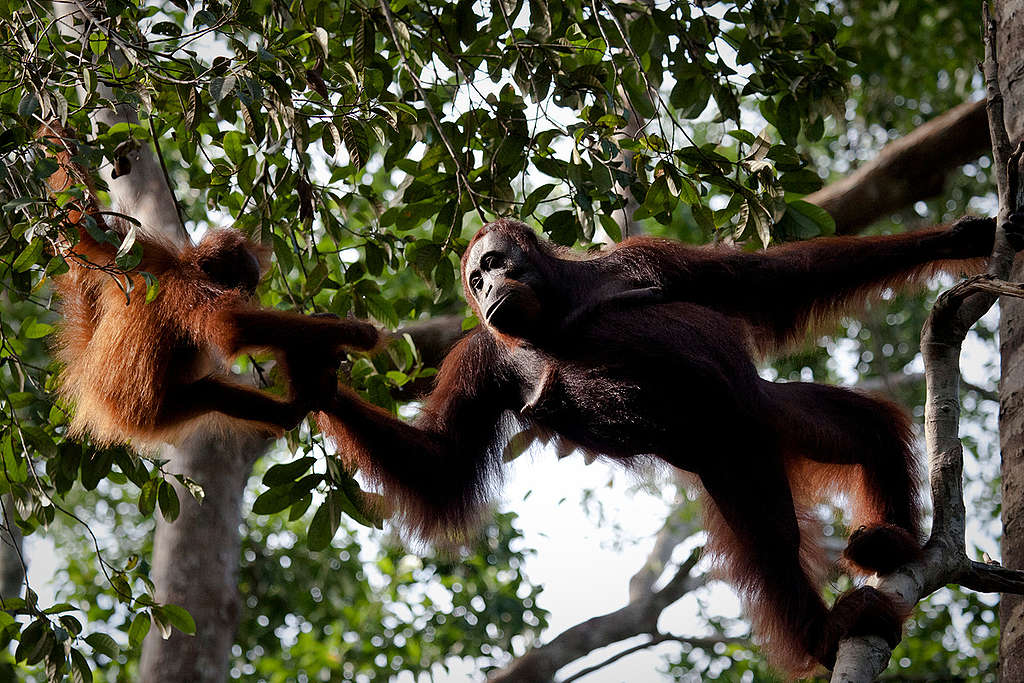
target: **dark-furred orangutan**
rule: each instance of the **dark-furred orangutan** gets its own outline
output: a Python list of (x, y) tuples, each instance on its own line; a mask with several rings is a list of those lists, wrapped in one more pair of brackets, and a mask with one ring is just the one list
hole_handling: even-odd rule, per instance
[[(414, 423), (408, 425), (341, 388), (332, 411), (318, 418), (323, 431), (337, 441), (339, 454), (367, 474), (394, 502), (399, 520), (424, 539), (444, 539), (471, 525), (501, 478), (503, 435), (517, 422), (564, 438), (587, 451), (619, 462), (658, 459), (697, 475), (706, 492), (710, 548), (746, 601), (758, 635), (775, 664), (794, 675), (832, 664), (840, 637), (868, 632), (885, 634), (893, 645), (900, 639), (903, 614), (883, 595), (867, 585), (844, 595), (829, 612), (820, 595), (823, 568), (802, 525), (819, 495), (845, 491), (853, 501), (855, 533), (844, 555), (860, 571), (885, 573), (918, 555), (922, 537), (918, 480), (910, 421), (895, 404), (848, 389), (803, 382), (775, 383), (760, 379), (753, 360), (803, 337), (810, 326), (885, 290), (918, 281), (941, 268), (977, 268), (992, 249), (995, 222), (991, 219), (965, 218), (951, 227), (891, 236), (823, 238), (749, 253), (729, 248), (694, 248), (663, 239), (633, 238), (593, 257), (575, 254), (545, 242), (523, 223), (501, 219), (482, 228), (462, 258), (465, 295), (482, 323), (456, 345), (441, 366), (435, 387)], [(1024, 240), (1024, 218), (1015, 215), (1007, 229), (1015, 244)]]
[[(56, 355), (62, 366), (58, 393), (75, 406), (69, 435), (90, 434), (95, 444), (107, 445), (129, 441), (136, 447), (179, 442), (195, 429), (227, 426), (269, 436), (295, 426), (324, 394), (325, 378), (334, 376), (340, 348), (370, 349), (377, 345), (379, 334), (373, 326), (363, 322), (311, 316), (255, 307), (250, 303), (263, 271), (265, 252), (235, 229), (210, 230), (198, 245), (188, 244), (182, 249), (140, 232), (135, 242), (142, 247), (141, 263), (125, 274), (114, 265), (118, 246), (96, 239), (111, 227), (124, 235), (119, 223), (109, 224), (96, 206), (94, 186), (83, 168), (72, 161), (75, 144), (66, 131), (53, 124), (39, 132), (60, 165), (49, 181), (52, 192), (60, 193), (77, 184), (87, 188), (84, 210), (72, 209), (65, 220), (78, 236), (77, 243), (56, 245), (70, 269), (56, 279), (63, 317), (57, 338)], [(220, 358), (256, 350), (271, 350), (286, 367), (292, 396), (285, 400), (232, 381), (230, 374), (221, 368)], [(147, 288), (142, 271), (155, 275), (160, 286), (156, 298), (145, 302)], [(93, 220), (98, 231), (95, 236), (86, 228)], [(127, 281), (134, 285), (126, 300)]]

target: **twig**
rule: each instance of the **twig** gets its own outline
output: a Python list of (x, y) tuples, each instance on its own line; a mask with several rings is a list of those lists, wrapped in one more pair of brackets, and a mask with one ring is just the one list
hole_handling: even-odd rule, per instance
[(986, 1), (982, 6), (983, 12), (985, 56), (983, 68), (986, 87), (986, 105), (988, 113), (990, 135), (992, 143), (992, 157), (999, 204), (996, 237), (988, 272), (1001, 277), (1008, 276), (1015, 254), (1014, 250), (1006, 243), (1002, 228), (1017, 207), (1018, 184), (1019, 173), (1018, 166), (1022, 151), (1020, 146), (1014, 151), (1005, 126), (1004, 100), (999, 83), (999, 66), (997, 56), (996, 23), (990, 14), (989, 5)]
[[(151, 114), (147, 119), (151, 137), (155, 150), (158, 162), (160, 167), (178, 218), (179, 227), (183, 236), (188, 240), (188, 233), (184, 223), (182, 208), (181, 207), (172, 188), (174, 187), (171, 181), (153, 121)], [(248, 201), (248, 195), (245, 200)]]
[(695, 638), (665, 634), (654, 634), (649, 641), (627, 648), (590, 667), (585, 668), (561, 681), (561, 683), (570, 683), (578, 680), (636, 652), (652, 647), (665, 642), (677, 642), (690, 645), (695, 648), (708, 650), (719, 644), (738, 643), (748, 643), (747, 639), (722, 636), (718, 637)]

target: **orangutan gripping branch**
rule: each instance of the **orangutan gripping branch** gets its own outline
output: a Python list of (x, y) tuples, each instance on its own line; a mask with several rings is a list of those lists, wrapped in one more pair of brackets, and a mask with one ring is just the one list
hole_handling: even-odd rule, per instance
[[(854, 504), (855, 533), (844, 555), (851, 564), (867, 572), (886, 573), (919, 554), (921, 538), (919, 488), (910, 421), (895, 404), (848, 389), (809, 383), (771, 383), (758, 376), (753, 357), (777, 350), (803, 335), (810, 325), (864, 301), (869, 296), (919, 280), (943, 266), (978, 266), (993, 247), (994, 220), (967, 218), (946, 229), (880, 237), (819, 239), (751, 253), (725, 248), (692, 248), (667, 240), (633, 238), (596, 257), (582, 257), (549, 245), (522, 223), (502, 219), (481, 229), (464, 254), (462, 272), (467, 299), (483, 324), (458, 343), (443, 363), (436, 386), (415, 422), (408, 425), (342, 389), (331, 412), (318, 418), (324, 431), (336, 439), (341, 456), (356, 464), (394, 500), (402, 520), (423, 538), (445, 539), (472, 523), (501, 477), (501, 447), (508, 413), (531, 426), (558, 435), (595, 454), (626, 463), (653, 457), (696, 474), (707, 492), (709, 545), (750, 607), (755, 628), (775, 664), (792, 673), (808, 673), (819, 663), (831, 666), (841, 636), (884, 632), (892, 643), (899, 642), (903, 617), (884, 595), (867, 586), (848, 593), (829, 612), (819, 593), (823, 578), (806, 551), (814, 545), (802, 536), (799, 522), (822, 493), (847, 492)], [(1017, 215), (1006, 228), (1014, 245), (1024, 243), (1024, 216)]]

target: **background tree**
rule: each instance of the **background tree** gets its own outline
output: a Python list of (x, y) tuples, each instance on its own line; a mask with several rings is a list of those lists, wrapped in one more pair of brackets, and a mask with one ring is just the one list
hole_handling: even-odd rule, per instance
[[(407, 325), (384, 354), (347, 363), (343, 378), (380, 405), (398, 409), (422, 389), (444, 346), (465, 326), (456, 258), (481, 221), (512, 212), (534, 222), (553, 240), (582, 247), (638, 229), (696, 243), (727, 239), (750, 246), (862, 229), (895, 230), (994, 208), (986, 159), (971, 164), (987, 144), (982, 108), (965, 103), (980, 96), (980, 23), (974, 3), (870, 2), (821, 8), (773, 0), (708, 5), (582, 2), (207, 3), (201, 6), (115, 1), (99, 4), (0, 3), (0, 185), (4, 206), (0, 251), (0, 384), (2, 489), (15, 503), (7, 516), (21, 532), (55, 538), (66, 555), (57, 605), (7, 600), (0, 624), (19, 666), (40, 666), (39, 674), (134, 678), (142, 639), (148, 676), (182, 680), (170, 667), (203, 664), (207, 680), (222, 680), (224, 671), (271, 680), (335, 669), (345, 678), (427, 670), (456, 656), (472, 657), (476, 668), (543, 663), (552, 676), (593, 650), (635, 636), (666, 653), (670, 676), (765, 675), (740, 625), (702, 608), (685, 630), (658, 622), (664, 608), (686, 593), (707, 596), (705, 567), (696, 562), (692, 502), (682, 495), (644, 569), (632, 581), (629, 606), (526, 654), (530, 639), (547, 621), (520, 569), (525, 557), (510, 518), (501, 516), (482, 548), (446, 562), (379, 547), (352, 520), (372, 523), (360, 509), (356, 480), (327, 455), (319, 438), (302, 427), (256, 462), (255, 449), (200, 437), (183, 452), (141, 456), (64, 441), (65, 407), (53, 404), (46, 340), (55, 321), (47, 280), (64, 266), (47, 247), (62, 225), (41, 184), (54, 168), (31, 139), (39, 121), (59, 117), (80, 132), (83, 162), (106, 171), (130, 158), (133, 171), (108, 183), (109, 195), (148, 229), (175, 232), (178, 212), (191, 231), (231, 223), (274, 248), (275, 266), (260, 292), (262, 305), (370, 317), (389, 329)], [(775, 365), (778, 377), (873, 382), (919, 407), (923, 397), (914, 359), (926, 305), (899, 296), (805, 353)], [(993, 675), (996, 627), (989, 597), (941, 592), (917, 613), (894, 661), (900, 675)], [(964, 396), (974, 500), (995, 511), (992, 393), (977, 385)], [(160, 221), (126, 190), (142, 178), (149, 148), (178, 205), (156, 200)], [(205, 637), (157, 634), (192, 629), (192, 619), (165, 601), (187, 603)], [(239, 368), (274, 378), (260, 357)], [(149, 532), (158, 507), (163, 520), (152, 551)], [(979, 344), (993, 339), (990, 321), (979, 330)], [(242, 492), (254, 462), (261, 479)], [(139, 123), (108, 117), (118, 106)], [(999, 532), (979, 524), (981, 544)], [(252, 505), (242, 537), (233, 531)]]

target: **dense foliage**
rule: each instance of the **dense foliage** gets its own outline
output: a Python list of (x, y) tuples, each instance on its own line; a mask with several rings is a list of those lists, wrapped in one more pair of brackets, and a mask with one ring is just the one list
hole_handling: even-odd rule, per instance
[[(81, 5), (0, 0), (0, 414), (0, 487), (7, 517), (25, 534), (46, 534), (62, 547), (60, 605), (8, 599), (0, 613), (0, 636), (20, 665), (43, 667), (48, 677), (128, 679), (148, 628), (192, 630), (187, 612), (153, 602), (147, 560), (152, 516), (177, 516), (173, 467), (158, 458), (64, 440), (68, 407), (54, 403), (55, 371), (46, 346), (57, 319), (49, 281), (66, 267), (51, 248), (62, 232), (61, 212), (42, 184), (55, 167), (33, 139), (40, 122), (59, 118), (79, 133), (81, 162), (94, 170), (114, 167), (132, 145), (155, 145), (189, 230), (231, 224), (273, 248), (274, 266), (259, 292), (262, 305), (371, 318), (389, 329), (440, 313), (464, 313), (457, 259), (478, 225), (499, 215), (518, 215), (558, 243), (584, 247), (640, 229), (694, 242), (734, 239), (751, 247), (832, 232), (830, 216), (800, 198), (822, 186), (822, 177), (846, 171), (889, 139), (972, 95), (978, 50), (973, 3), (882, 2), (817, 4), (775, 0), (712, 3), (509, 0), (202, 3), (113, 1)], [(303, 429), (290, 433), (280, 449), (287, 454), (251, 486), (255, 497), (241, 570), (246, 606), (234, 658), (238, 674), (273, 681), (344, 662), (344, 677), (423, 671), (453, 655), (479, 658), (482, 666), (504, 662), (547, 623), (521, 567), (524, 555), (509, 517), (501, 517), (485, 546), (453, 562), (416, 558), (366, 540), (356, 481), (322, 450), (318, 436)], [(874, 313), (884, 324), (852, 325), (852, 336), (840, 344), (863, 374), (890, 377), (913, 363), (921, 304)], [(395, 410), (432, 371), (407, 336), (376, 357), (352, 359), (344, 378), (376, 403)], [(971, 167), (947, 197), (896, 217), (898, 223), (943, 218), (986, 189), (983, 167)], [(754, 666), (730, 649), (713, 658), (684, 651), (670, 670), (678, 675)], [(778, 364), (780, 376), (836, 378), (837, 368), (821, 349)], [(138, 124), (97, 125), (95, 112), (118, 104), (138, 113)], [(936, 658), (925, 648), (906, 646), (915, 666), (926, 667)], [(132, 267), (138, 248), (125, 242), (122, 266)]]

